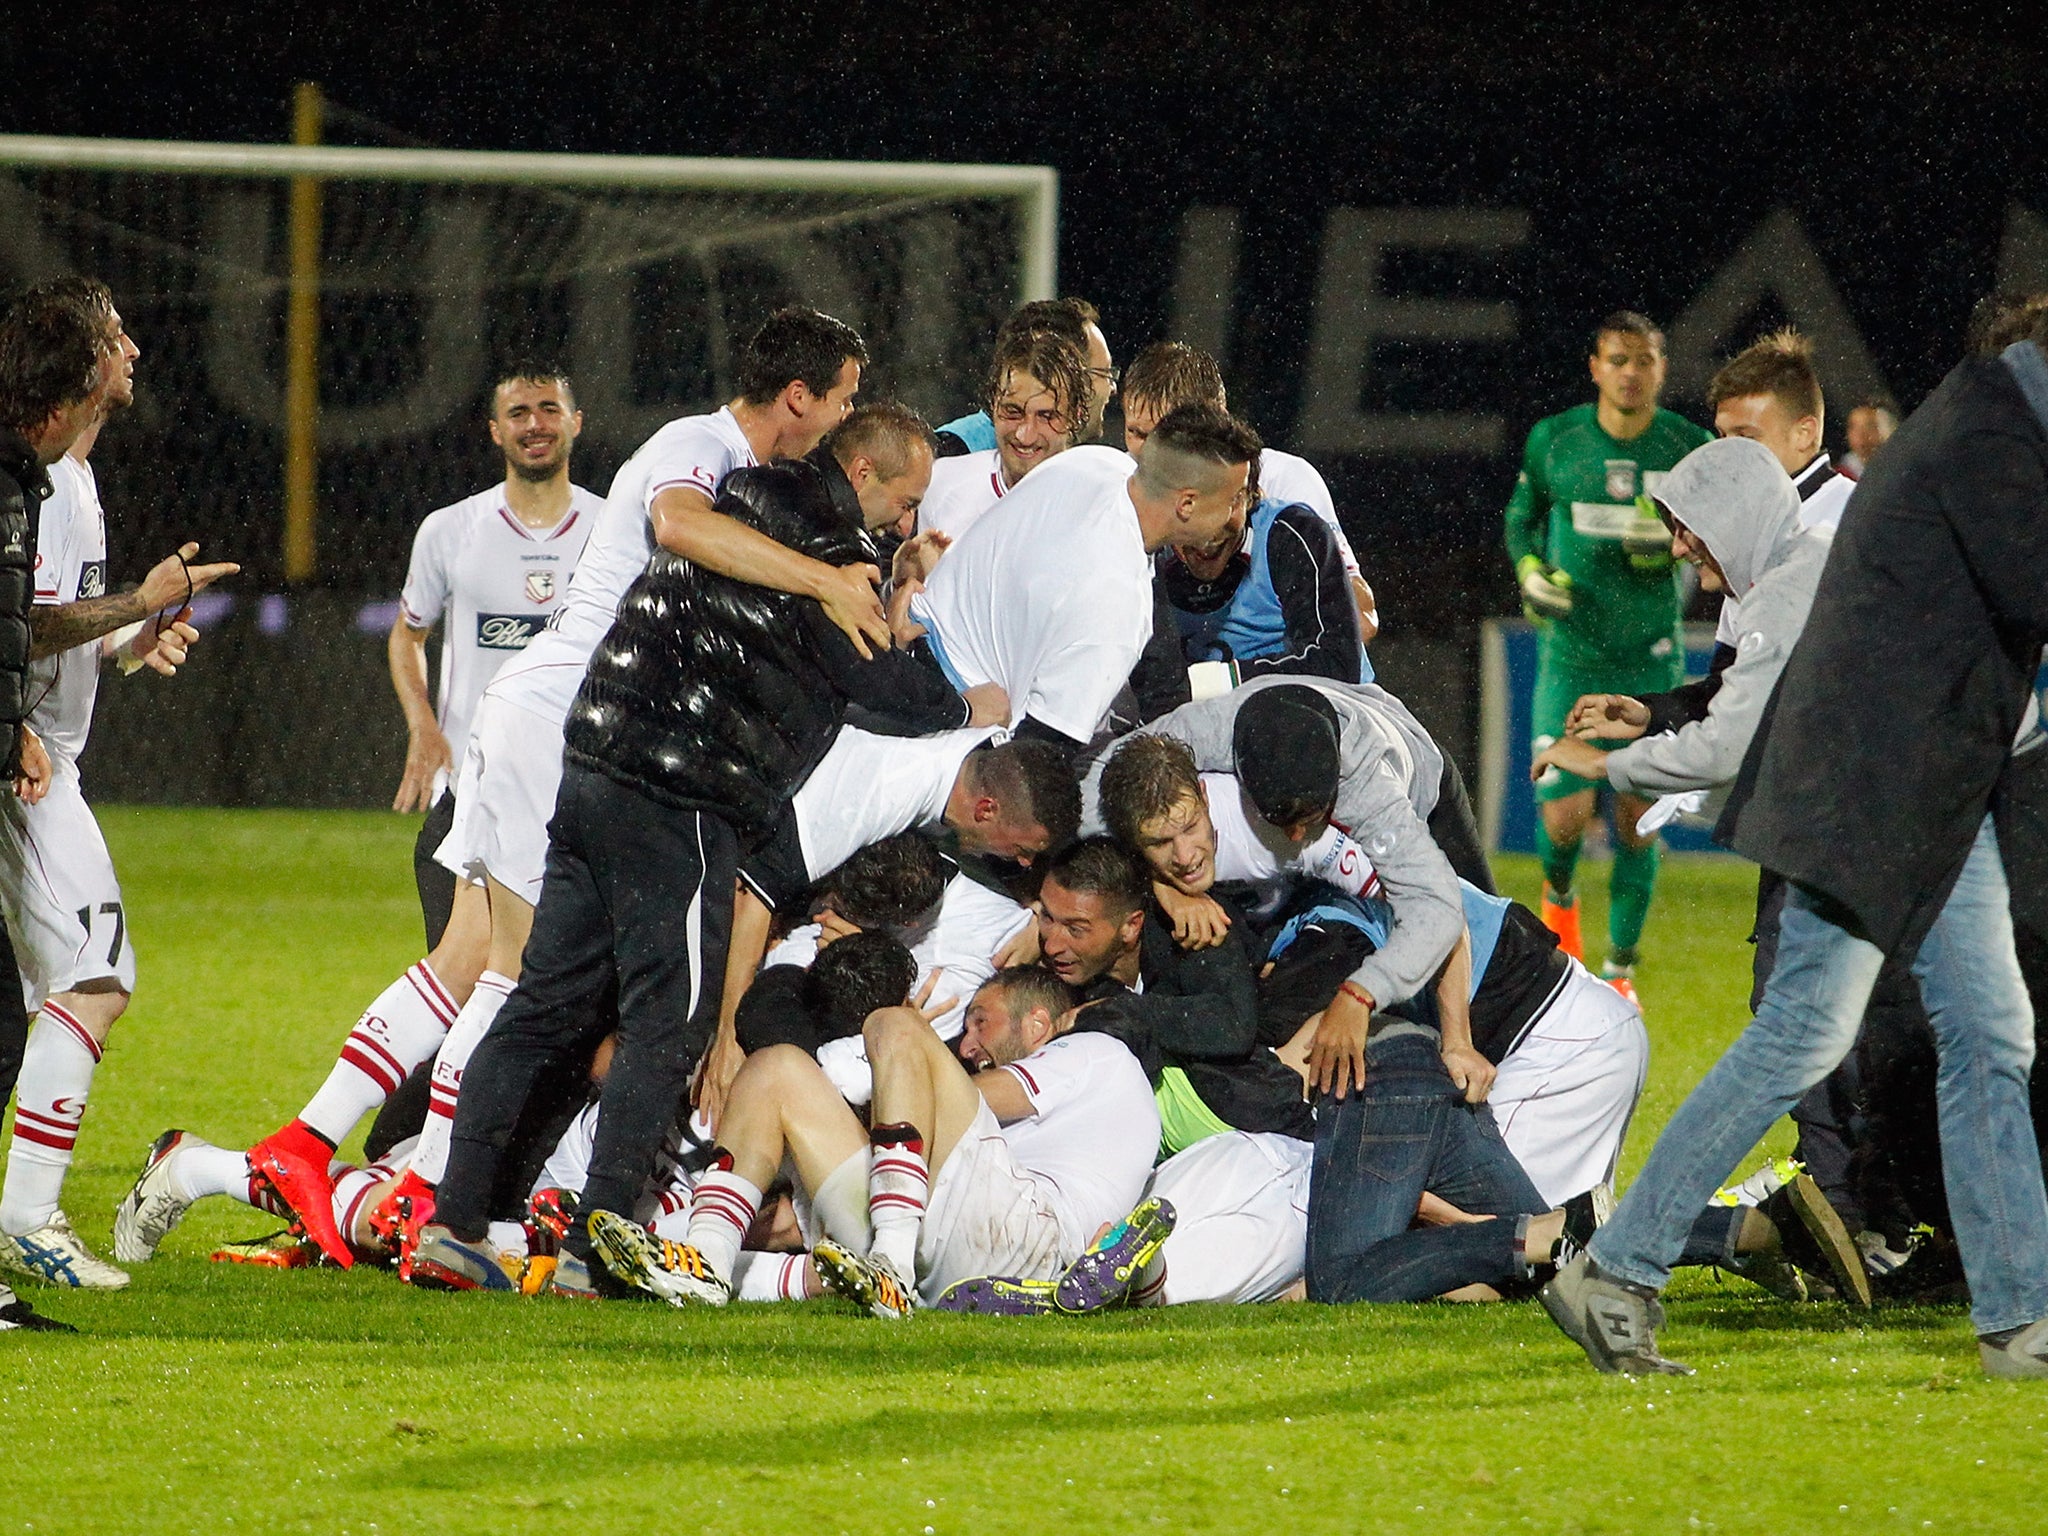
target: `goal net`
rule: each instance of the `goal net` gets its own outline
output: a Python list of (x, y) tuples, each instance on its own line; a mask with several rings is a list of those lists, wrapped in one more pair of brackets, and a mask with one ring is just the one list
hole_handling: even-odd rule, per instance
[(863, 397), (896, 396), (940, 422), (968, 406), (996, 325), (1018, 301), (1051, 294), (1054, 176), (1041, 168), (676, 159), (0, 138), (0, 285), (78, 271), (107, 281), (139, 346), (137, 404), (95, 453), (95, 468), (119, 493), (117, 566), (188, 536), (245, 564), (244, 591), (280, 585), (292, 178), (314, 176), (319, 185), (317, 583), (347, 590), (396, 592), (417, 519), (502, 473), (482, 427), (493, 369), (536, 355), (566, 365), (587, 418), (574, 478), (602, 493), (612, 472), (661, 422), (729, 399), (735, 346), (774, 306), (806, 302), (858, 327), (874, 355)]

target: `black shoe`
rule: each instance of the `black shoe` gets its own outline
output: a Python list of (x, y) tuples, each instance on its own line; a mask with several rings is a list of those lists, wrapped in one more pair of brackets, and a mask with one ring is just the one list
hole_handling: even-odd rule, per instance
[(1785, 1256), (1807, 1274), (1826, 1280), (1840, 1298), (1866, 1310), (1873, 1304), (1870, 1281), (1859, 1248), (1813, 1178), (1802, 1173), (1766, 1199), (1760, 1207), (1777, 1228)]
[(1594, 1234), (1611, 1216), (1615, 1207), (1615, 1197), (1611, 1186), (1604, 1182), (1567, 1200), (1563, 1205), (1564, 1223), (1553, 1261), (1557, 1267), (1562, 1267), (1587, 1249)]
[(26, 1301), (21, 1300), (5, 1287), (0, 1287), (0, 1292), (5, 1292), (8, 1298), (5, 1304), (0, 1306), (0, 1331), (15, 1330), (61, 1332), (78, 1332), (74, 1326), (35, 1313)]

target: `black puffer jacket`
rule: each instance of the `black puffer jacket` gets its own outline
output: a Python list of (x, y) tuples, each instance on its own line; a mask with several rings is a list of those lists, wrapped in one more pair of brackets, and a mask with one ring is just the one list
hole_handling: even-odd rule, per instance
[(52, 484), (27, 442), (12, 430), (0, 428), (0, 779), (12, 780), (19, 768), (20, 723), (26, 718), (30, 704), (28, 618), (32, 596), (35, 514), (38, 504), (50, 494)]
[[(614, 627), (596, 650), (565, 724), (566, 759), (670, 806), (716, 812), (747, 838), (764, 829), (822, 759), (851, 701), (918, 734), (967, 724), (968, 707), (937, 673), (902, 652), (884, 652), (865, 662), (814, 600), (723, 577), (660, 549), (623, 598)], [(833, 565), (878, 561), (838, 464), (820, 453), (811, 460), (737, 469), (721, 484), (715, 508), (794, 550)]]

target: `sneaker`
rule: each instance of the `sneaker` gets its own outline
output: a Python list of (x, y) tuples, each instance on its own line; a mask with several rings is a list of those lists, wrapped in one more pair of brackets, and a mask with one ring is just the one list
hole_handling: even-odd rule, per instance
[(1756, 1206), (1806, 1171), (1804, 1164), (1792, 1157), (1779, 1157), (1769, 1162), (1735, 1185), (1725, 1186), (1716, 1192), (1709, 1203), (1723, 1207)]
[(1056, 1281), (1056, 1302), (1060, 1311), (1071, 1314), (1088, 1313), (1119, 1304), (1128, 1297), (1133, 1282), (1172, 1233), (1176, 1217), (1171, 1202), (1154, 1196), (1143, 1201), (1121, 1222), (1100, 1236)]
[(602, 1299), (596, 1280), (587, 1262), (572, 1252), (564, 1251), (558, 1256), (541, 1294), (572, 1300), (591, 1301)]
[(1557, 935), (1560, 948), (1573, 958), (1583, 962), (1583, 947), (1580, 924), (1580, 915), (1575, 896), (1564, 902), (1559, 902), (1546, 883), (1541, 896), (1540, 918), (1545, 927)]
[(1019, 1316), (1051, 1314), (1058, 1310), (1055, 1300), (1056, 1283), (1051, 1281), (993, 1277), (978, 1277), (958, 1281), (947, 1289), (932, 1305), (936, 1310), (987, 1315)]
[(0, 1330), (78, 1332), (74, 1326), (37, 1314), (26, 1301), (21, 1300), (10, 1288), (0, 1284)]
[(1933, 1229), (1925, 1224), (1920, 1224), (1907, 1232), (1901, 1248), (1892, 1248), (1886, 1235), (1876, 1229), (1866, 1229), (1855, 1234), (1855, 1241), (1861, 1254), (1866, 1271), (1876, 1280), (1892, 1277), (1906, 1266)]
[(1617, 1203), (1611, 1184), (1603, 1182), (1565, 1202), (1563, 1227), (1553, 1258), (1554, 1265), (1560, 1268), (1585, 1251), (1595, 1233), (1609, 1220)]
[(900, 1278), (888, 1260), (875, 1255), (859, 1255), (827, 1239), (820, 1240), (812, 1250), (813, 1267), (828, 1290), (863, 1307), (876, 1317), (897, 1321), (913, 1315), (917, 1305), (914, 1292)]
[(1647, 1375), (1692, 1375), (1692, 1368), (1657, 1354), (1655, 1331), (1665, 1321), (1661, 1302), (1654, 1291), (1616, 1279), (1598, 1268), (1585, 1253), (1563, 1266), (1538, 1294), (1542, 1304), (1558, 1327), (1583, 1349), (1597, 1370), (1610, 1374)]
[(182, 1145), (208, 1146), (212, 1145), (183, 1130), (169, 1129), (158, 1136), (149, 1149), (144, 1164), (133, 1186), (116, 1208), (113, 1225), (113, 1248), (116, 1259), (129, 1264), (151, 1260), (163, 1239), (176, 1226), (193, 1202), (172, 1192), (168, 1167), (170, 1155)]
[(1873, 1306), (1870, 1279), (1859, 1248), (1815, 1181), (1802, 1172), (1769, 1199), (1769, 1213), (1778, 1227), (1787, 1257), (1810, 1273), (1824, 1275), (1844, 1299), (1865, 1310)]
[(444, 1226), (432, 1223), (423, 1230), (413, 1257), (410, 1283), (434, 1289), (512, 1291), (517, 1288), (498, 1260), (497, 1250), (487, 1239), (471, 1243), (458, 1239)]
[(1980, 1361), (1985, 1373), (1995, 1378), (2015, 1380), (2048, 1378), (2048, 1320), (2041, 1320), (2002, 1337), (1995, 1335), (1979, 1339)]
[(223, 1243), (210, 1254), (210, 1261), (286, 1269), (311, 1267), (317, 1264), (321, 1256), (318, 1245), (295, 1230), (289, 1229), (248, 1241)]
[(249, 1147), (247, 1156), (252, 1176), (269, 1185), (278, 1198), (303, 1225), (329, 1259), (344, 1270), (353, 1266), (354, 1256), (338, 1230), (332, 1211), (334, 1190), (326, 1155), (310, 1156), (283, 1130)]
[(67, 1216), (60, 1209), (44, 1227), (20, 1236), (0, 1235), (0, 1269), (12, 1270), (56, 1285), (96, 1289), (121, 1289), (130, 1283), (130, 1275), (94, 1254), (76, 1234)]
[[(588, 1229), (597, 1257), (609, 1273), (626, 1284), (680, 1308), (695, 1303), (724, 1307), (731, 1299), (731, 1284), (709, 1267), (700, 1251), (692, 1246), (658, 1238), (633, 1221), (602, 1209), (593, 1211), (588, 1218)], [(586, 1269), (585, 1279), (594, 1279)], [(591, 1297), (598, 1295), (593, 1284)]]

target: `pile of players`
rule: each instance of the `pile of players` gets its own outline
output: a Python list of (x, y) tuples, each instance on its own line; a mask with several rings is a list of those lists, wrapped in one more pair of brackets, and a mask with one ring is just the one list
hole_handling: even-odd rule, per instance
[[(1656, 835), (1627, 795), (1710, 793), (1734, 780), (1828, 554), (1801, 514), (1821, 422), (1781, 388), (1805, 353), (1774, 337), (1724, 371), (1722, 441), (1657, 408), (1662, 338), (1638, 315), (1603, 321), (1593, 353), (1598, 403), (1539, 425), (1509, 519), (1522, 595), (1545, 627), (1546, 906), (1543, 920), (1495, 894), (1458, 770), (1366, 660), (1378, 613), (1320, 476), (1231, 416), (1214, 360), (1173, 342), (1147, 348), (1120, 378), (1093, 308), (1069, 299), (1026, 305), (996, 337), (983, 410), (934, 432), (901, 405), (854, 405), (868, 353), (850, 327), (808, 309), (770, 315), (739, 352), (733, 401), (658, 430), (596, 499), (568, 479), (580, 418), (569, 379), (545, 364), (509, 368), (491, 398), (506, 479), (422, 524), (390, 651), (412, 738), (398, 808), (430, 808), (419, 846), (431, 950), (369, 1005), (301, 1115), (244, 1151), (167, 1130), (115, 1216), (115, 1258), (145, 1261), (196, 1199), (226, 1195), (289, 1217), (287, 1237), (234, 1255), (273, 1262), (389, 1260), (410, 1284), (708, 1304), (838, 1293), (873, 1311), (1089, 1312), (1117, 1304), (1532, 1295), (1560, 1266), (1581, 1277), (1648, 1059), (1632, 978)], [(1809, 1274), (1867, 1301), (1866, 1261), (1812, 1179), (1793, 1171), (1693, 1202), (1681, 1262), (1717, 1263), (1799, 1295)], [(115, 893), (61, 892), (62, 913), (113, 912), (107, 965), (69, 934), (71, 971), (24, 964), (40, 1042), (69, 1020), (81, 1041), (133, 984)], [(0, 1263), (74, 1285), (123, 1285), (55, 1209), (68, 1141), (35, 1211), (15, 1201), (20, 1117), (0, 1213)], [(1580, 964), (1569, 870), (1600, 777), (1622, 793), (1608, 985)], [(1708, 684), (1676, 688), (1681, 564), (1727, 591), (1728, 653)], [(188, 616), (153, 589), (140, 602), (135, 654), (182, 660)], [(25, 1066), (21, 1098), (31, 1129), (83, 1100), (91, 1066), (57, 1098)], [(1127, 451), (1093, 444), (1120, 383)], [(335, 1150), (372, 1111), (366, 1166), (339, 1163)], [(35, 932), (36, 900), (0, 889), (17, 935)], [(425, 640), (445, 627), (438, 708), (427, 685)], [(1771, 440), (1776, 403), (1797, 417), (1792, 449)], [(108, 300), (102, 346), (134, 357)], [(9, 812), (31, 851), (42, 805)], [(1601, 644), (1631, 660), (1626, 678), (1594, 665)]]

